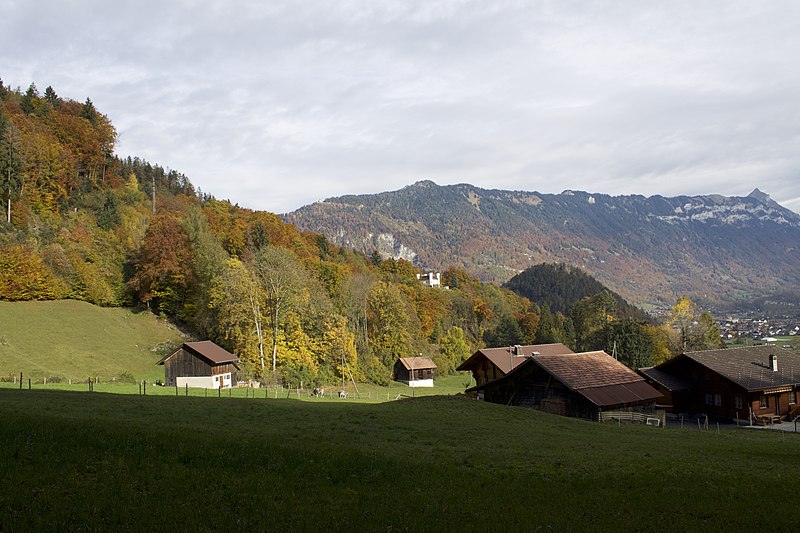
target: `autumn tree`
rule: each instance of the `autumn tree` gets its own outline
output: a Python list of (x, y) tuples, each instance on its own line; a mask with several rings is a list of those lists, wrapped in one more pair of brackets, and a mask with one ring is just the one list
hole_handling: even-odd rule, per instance
[(373, 352), (385, 366), (387, 370), (392, 367), (398, 358), (409, 356), (412, 352), (413, 341), (411, 329), (412, 323), (409, 305), (396, 285), (385, 282), (377, 282), (373, 287), (368, 299), (370, 343)]
[(20, 133), (12, 121), (7, 118), (4, 112), (0, 108), (0, 192), (5, 193), (6, 199), (6, 222), (11, 225), (12, 205), (12, 199), (20, 193), (22, 182), (20, 171), (21, 166), (20, 141)]
[(580, 351), (591, 350), (596, 341), (598, 331), (608, 332), (607, 326), (615, 319), (617, 303), (608, 291), (602, 291), (592, 296), (585, 297), (574, 304), (570, 312), (570, 318), (574, 328), (576, 349)]
[(720, 348), (722, 344), (719, 329), (711, 314), (699, 308), (692, 300), (685, 296), (678, 299), (675, 305), (670, 309), (665, 322), (669, 336), (670, 352), (675, 355), (685, 352)]
[(127, 285), (136, 293), (140, 301), (149, 305), (153, 303), (158, 311), (173, 316), (178, 316), (181, 312), (187, 289), (192, 284), (192, 255), (189, 240), (178, 218), (170, 213), (160, 214), (153, 218), (145, 234), (143, 243), (133, 264), (134, 272)]
[(269, 313), (272, 332), (272, 367), (273, 373), (277, 368), (277, 357), (279, 330), (283, 323), (286, 313), (296, 305), (297, 297), (301, 290), (304, 278), (308, 276), (303, 267), (295, 256), (285, 249), (272, 246), (266, 246), (257, 253), (254, 260), (254, 270), (266, 295), (267, 306)]
[(438, 370), (446, 375), (452, 372), (464, 361), (468, 358), (471, 353), (471, 347), (467, 339), (463, 330), (457, 326), (451, 326), (439, 340), (439, 344), (440, 352), (442, 357), (437, 359)]
[(234, 352), (238, 354), (249, 369), (259, 368), (265, 370), (263, 327), (266, 321), (263, 311), (265, 306), (266, 296), (259, 282), (240, 260), (233, 258), (225, 261), (221, 270), (212, 280), (209, 292), (209, 307), (214, 310), (216, 336), (224, 339)]
[(602, 350), (609, 354), (614, 355), (624, 364), (633, 369), (653, 365), (655, 348), (653, 337), (649, 333), (647, 324), (642, 323), (630, 318), (615, 320), (598, 329), (583, 341), (587, 344), (581, 350), (591, 351)]

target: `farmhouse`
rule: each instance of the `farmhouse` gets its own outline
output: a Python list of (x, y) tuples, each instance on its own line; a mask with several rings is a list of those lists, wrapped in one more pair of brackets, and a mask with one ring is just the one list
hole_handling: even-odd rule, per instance
[(703, 414), (719, 418), (740, 419), (749, 419), (754, 422), (762, 422), (797, 416), (800, 412), (797, 405), (800, 388), (800, 355), (774, 346), (759, 346), (687, 352), (654, 367), (643, 368), (639, 370), (646, 380), (661, 391), (674, 413)]
[(522, 346), (518, 345), (498, 348), (486, 348), (478, 350), (455, 370), (462, 371), (471, 371), (477, 385), (481, 385), (489, 381), (497, 379), (505, 375), (529, 358), (535, 355), (547, 355), (568, 354), (575, 353), (560, 342), (553, 344), (529, 345)]
[(593, 352), (531, 355), (521, 362), (509, 373), (497, 379), (480, 384), (468, 390), (482, 394), (485, 400), (496, 403), (534, 407), (544, 411), (562, 415), (597, 420), (604, 420), (614, 417), (631, 420), (644, 420), (657, 417), (655, 400), (661, 397), (661, 393), (646, 383), (642, 377), (603, 351)]
[(165, 386), (216, 388), (231, 388), (236, 382), (236, 374), (239, 358), (210, 341), (183, 343), (180, 347), (157, 362), (157, 365), (165, 365)]
[(408, 357), (401, 358), (395, 363), (394, 370), (394, 380), (405, 383), (411, 387), (433, 387), (433, 379), (432, 372), (437, 366), (430, 358), (424, 357)]

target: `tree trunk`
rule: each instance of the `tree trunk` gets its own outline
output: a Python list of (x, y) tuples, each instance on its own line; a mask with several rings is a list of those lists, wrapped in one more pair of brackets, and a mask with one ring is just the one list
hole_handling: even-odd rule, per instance
[(277, 348), (278, 324), (278, 317), (279, 315), (278, 306), (276, 302), (275, 308), (273, 326), (273, 352), (272, 356), (273, 358), (272, 362), (272, 366), (273, 374), (276, 370)]

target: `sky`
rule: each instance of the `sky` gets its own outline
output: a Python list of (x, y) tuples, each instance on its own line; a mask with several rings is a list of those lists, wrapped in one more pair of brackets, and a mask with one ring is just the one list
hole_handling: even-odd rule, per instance
[(215, 1), (0, 0), (0, 79), (24, 90), (33, 81), (41, 91), (50, 84), (60, 96), (82, 101), (88, 96), (118, 129), (117, 155), (135, 156), (181, 172), (205, 192), (249, 208), (284, 213), (329, 197), (394, 190), (427, 178), (439, 184), (468, 183), (481, 187), (556, 193), (568, 189), (610, 194), (677, 195), (719, 194), (743, 197), (757, 187), (786, 207), (800, 213), (800, 2), (794, 0), (614, 1), (393, 0)]

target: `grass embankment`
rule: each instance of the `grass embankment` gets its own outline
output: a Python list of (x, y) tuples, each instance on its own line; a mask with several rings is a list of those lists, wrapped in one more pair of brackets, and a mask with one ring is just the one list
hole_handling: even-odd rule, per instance
[(0, 390), (0, 530), (30, 529), (151, 530), (351, 530), (355, 531), (644, 530), (723, 531), (798, 530), (800, 515), (793, 487), (800, 476), (800, 438), (773, 432), (741, 431), (706, 432), (605, 425), (457, 398), (420, 398), (373, 405), (347, 403), (108, 395), (57, 391)]
[(153, 366), (164, 354), (166, 344), (183, 342), (179, 332), (166, 321), (157, 318), (149, 312), (135, 313), (123, 308), (102, 308), (80, 301), (64, 300), (41, 302), (0, 302), (0, 377), (17, 376), (22, 372), (25, 380), (30, 377), (37, 381), (44, 379), (85, 380), (90, 376), (109, 381), (126, 373), (137, 380), (163, 378), (163, 368)]

